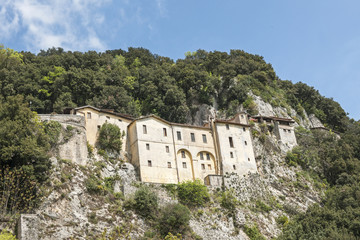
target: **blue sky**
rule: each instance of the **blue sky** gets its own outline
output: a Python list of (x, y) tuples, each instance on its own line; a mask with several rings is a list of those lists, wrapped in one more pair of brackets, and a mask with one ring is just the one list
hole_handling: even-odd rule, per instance
[(174, 59), (183, 58), (185, 52), (199, 49), (225, 51), (232, 49), (241, 49), (250, 53), (262, 55), (266, 61), (272, 64), (278, 76), (282, 79), (295, 82), (302, 81), (318, 89), (322, 95), (333, 98), (341, 104), (350, 117), (360, 120), (360, 107), (355, 103), (360, 102), (360, 27), (360, 0), (296, 0), (292, 1), (284, 0), (224, 0), (220, 1), (212, 0), (51, 0), (0, 0), (0, 43), (19, 51), (26, 50), (35, 53), (53, 46), (62, 47), (67, 50), (85, 51), (89, 50), (126, 49), (130, 47), (144, 47), (154, 53)]

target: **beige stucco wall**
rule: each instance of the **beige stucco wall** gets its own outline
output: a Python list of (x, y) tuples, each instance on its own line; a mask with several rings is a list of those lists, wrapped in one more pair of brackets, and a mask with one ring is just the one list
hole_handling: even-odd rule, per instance
[[(122, 149), (124, 152), (127, 148), (127, 127), (131, 122), (132, 121), (112, 114), (101, 112), (91, 108), (83, 108), (78, 110), (77, 109), (76, 114), (79, 115), (84, 116), (85, 120), (86, 132), (87, 136), (87, 140), (90, 144), (94, 146), (96, 143), (97, 138), (99, 129), (103, 124), (107, 122), (113, 124), (117, 125), (120, 128), (121, 132), (125, 131), (125, 135), (122, 139)], [(91, 114), (91, 118), (87, 117), (89, 112)]]
[[(251, 135), (250, 127), (233, 124), (229, 123), (229, 129), (227, 129), (225, 123), (215, 123), (215, 127), (217, 132), (218, 140), (219, 152), (220, 152), (223, 170), (223, 173), (230, 173), (234, 172), (241, 176), (246, 174), (249, 172), (255, 173), (257, 170), (254, 153)], [(229, 141), (229, 137), (232, 137), (233, 141), (233, 147), (231, 147)], [(231, 152), (233, 153), (233, 157), (231, 157)]]
[(298, 145), (297, 144), (294, 128), (292, 126), (282, 125), (279, 124), (278, 127), (278, 134), (280, 138), (280, 139), (284, 144), (288, 144), (290, 147)]
[[(213, 136), (210, 128), (200, 128), (188, 126), (172, 125), (173, 131), (175, 147), (177, 154), (178, 169), (179, 173), (179, 178), (180, 182), (185, 180), (196, 179), (200, 179), (202, 182), (206, 176), (210, 174), (216, 174), (215, 153)], [(185, 149), (187, 158), (183, 159), (180, 152)], [(177, 140), (177, 132), (181, 132), (181, 140)], [(202, 134), (206, 135), (206, 143), (203, 142)], [(194, 143), (191, 139), (191, 133), (193, 133), (195, 137)], [(187, 169), (183, 168), (183, 162), (187, 162)], [(202, 161), (200, 158), (200, 152), (204, 153), (203, 154), (204, 158)], [(210, 157), (210, 160), (207, 160), (206, 153), (209, 153)], [(201, 168), (204, 163), (205, 169)], [(189, 163), (192, 167), (190, 169)]]
[(234, 118), (234, 122), (237, 123), (246, 124), (247, 126), (248, 122), (248, 118), (246, 113), (241, 113), (237, 114)]
[[(171, 126), (155, 118), (150, 117), (148, 118), (140, 119), (130, 125), (129, 129), (133, 135), (133, 125), (136, 125), (136, 138), (131, 138), (132, 146), (136, 142), (137, 146), (138, 156), (132, 156), (133, 159), (138, 162), (140, 169), (140, 177), (142, 182), (165, 183), (177, 183), (178, 181), (172, 135)], [(147, 133), (143, 133), (143, 126), (146, 125)], [(166, 128), (167, 136), (164, 137), (163, 128)], [(136, 152), (135, 147), (132, 148), (132, 152)], [(168, 146), (169, 152), (166, 152), (166, 146)], [(148, 161), (152, 162), (150, 167)], [(149, 147), (147, 149), (147, 143)]]

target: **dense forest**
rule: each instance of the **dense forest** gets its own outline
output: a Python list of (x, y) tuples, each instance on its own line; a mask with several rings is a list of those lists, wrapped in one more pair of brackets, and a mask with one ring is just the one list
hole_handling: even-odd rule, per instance
[[(322, 202), (310, 208), (307, 212), (294, 215), (290, 222), (284, 229), (280, 239), (360, 239), (360, 122), (348, 118), (345, 112), (337, 102), (330, 98), (325, 97), (312, 87), (300, 82), (295, 84), (290, 81), (279, 79), (271, 65), (260, 56), (247, 53), (241, 50), (232, 50), (228, 53), (216, 51), (210, 52), (202, 50), (186, 54), (185, 58), (175, 61), (169, 58), (157, 55), (144, 48), (130, 48), (126, 50), (111, 50), (101, 53), (92, 51), (86, 52), (67, 52), (60, 48), (51, 48), (36, 55), (29, 52), (18, 52), (2, 47), (0, 51), (0, 156), (1, 172), (0, 193), (6, 190), (6, 175), (19, 180), (15, 175), (26, 176), (28, 180), (21, 180), (28, 190), (23, 193), (26, 198), (20, 202), (13, 200), (14, 205), (1, 205), (0, 213), (28, 208), (35, 204), (32, 200), (36, 194), (35, 185), (44, 182), (51, 167), (45, 153), (50, 149), (51, 127), (42, 125), (36, 121), (35, 113), (61, 113), (65, 108), (87, 105), (91, 105), (137, 116), (149, 114), (155, 114), (169, 121), (183, 123), (196, 112), (201, 104), (211, 105), (228, 117), (233, 115), (241, 103), (249, 113), (256, 114), (256, 108), (249, 92), (262, 97), (263, 100), (274, 106), (281, 106), (287, 109), (293, 108), (301, 118), (305, 114), (315, 114), (325, 126), (340, 133), (342, 139), (336, 140), (316, 133), (308, 137), (299, 136), (299, 145), (286, 157), (293, 164), (297, 165), (326, 181), (328, 190)], [(307, 130), (298, 128), (298, 133)]]

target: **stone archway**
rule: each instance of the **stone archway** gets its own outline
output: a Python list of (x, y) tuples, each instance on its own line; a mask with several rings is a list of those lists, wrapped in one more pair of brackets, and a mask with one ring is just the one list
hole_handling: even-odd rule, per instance
[(190, 180), (195, 180), (194, 172), (193, 159), (191, 154), (188, 150), (184, 149), (181, 149), (177, 151), (178, 170), (179, 176), (179, 182)]

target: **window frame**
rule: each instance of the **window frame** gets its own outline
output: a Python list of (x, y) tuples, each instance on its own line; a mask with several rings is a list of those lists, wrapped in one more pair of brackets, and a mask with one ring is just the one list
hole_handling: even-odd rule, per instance
[(195, 138), (195, 133), (190, 133), (191, 138), (191, 142), (195, 142), (196, 141)]
[(203, 143), (207, 143), (207, 138), (206, 134), (202, 134)]
[(234, 144), (233, 139), (232, 137), (229, 137), (229, 143), (231, 148), (234, 148)]
[(181, 133), (181, 131), (177, 131), (177, 140), (180, 141), (182, 140)]

